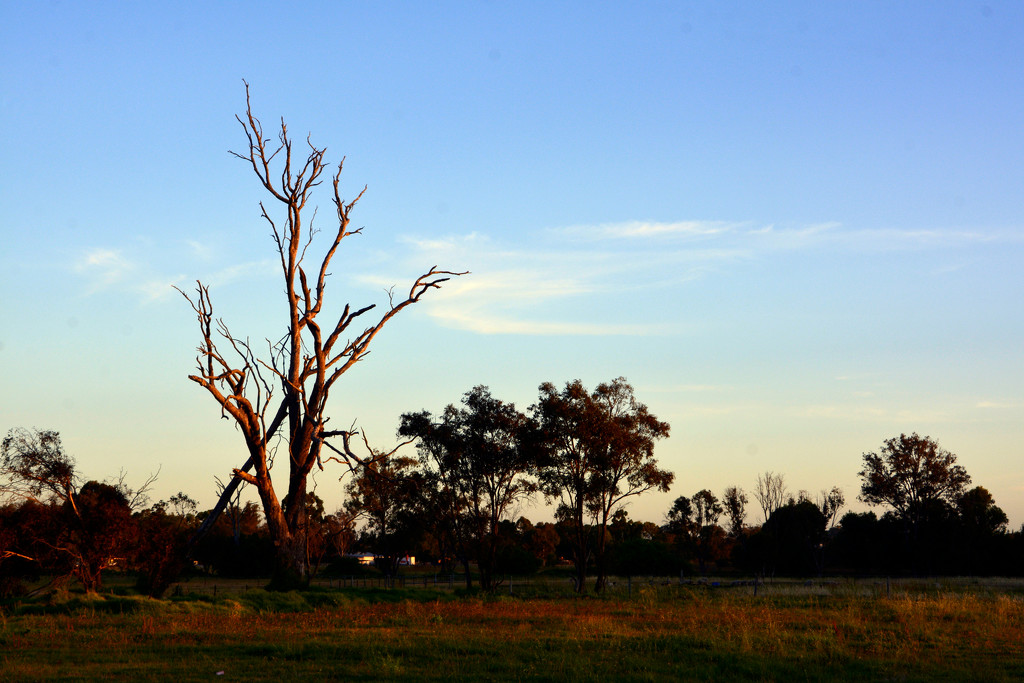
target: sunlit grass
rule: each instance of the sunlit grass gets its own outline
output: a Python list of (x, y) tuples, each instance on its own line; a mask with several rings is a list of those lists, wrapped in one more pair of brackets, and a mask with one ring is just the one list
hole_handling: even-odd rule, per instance
[(661, 585), (637, 586), (630, 599), (574, 598), (459, 597), (420, 591), (315, 591), (279, 595), (253, 589), (215, 599), (158, 601), (128, 596), (77, 597), (9, 609), (0, 622), (0, 670), (5, 681), (110, 678), (215, 680), (522, 680), (1024, 680), (1024, 600), (1015, 595), (952, 591), (863, 596), (855, 592), (821, 595), (795, 585), (778, 593), (742, 594), (694, 587), (669, 593)]

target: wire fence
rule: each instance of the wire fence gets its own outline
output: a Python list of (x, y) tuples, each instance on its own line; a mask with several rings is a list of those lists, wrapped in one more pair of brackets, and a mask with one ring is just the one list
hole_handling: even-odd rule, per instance
[[(907, 577), (845, 577), (805, 579), (748, 577), (710, 578), (660, 577), (616, 577), (608, 578), (602, 594), (609, 597), (632, 598), (642, 596), (649, 599), (682, 597), (700, 593), (759, 596), (832, 596), (885, 598), (931, 594), (1016, 595), (1024, 599), (1024, 578), (976, 577), (947, 577), (929, 578)], [(465, 591), (466, 574), (423, 574), (392, 576), (352, 576), (318, 577), (311, 580), (310, 587), (324, 589), (400, 590), (431, 591), (446, 594)], [(575, 582), (572, 578), (539, 575), (531, 576), (507, 576), (501, 577), (493, 593), (522, 597), (568, 597), (576, 595)], [(257, 578), (241, 579), (203, 576), (176, 583), (171, 592), (175, 596), (199, 595), (216, 597), (264, 589), (268, 579)], [(589, 578), (586, 588), (591, 594), (594, 590), (593, 578)]]

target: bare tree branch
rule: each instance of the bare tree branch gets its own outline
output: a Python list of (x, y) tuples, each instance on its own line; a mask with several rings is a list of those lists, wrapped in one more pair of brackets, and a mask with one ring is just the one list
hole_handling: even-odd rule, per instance
[[(266, 136), (261, 122), (252, 112), (249, 84), (245, 82), (246, 112), (236, 117), (248, 142), (248, 151), (229, 153), (247, 163), (268, 193), (281, 205), (283, 217), (274, 217), (261, 201), (261, 217), (269, 224), (281, 267), (288, 310), (285, 333), (278, 343), (268, 343), (269, 358), (258, 358), (247, 338), (234, 336), (223, 321), (215, 317), (209, 289), (199, 281), (193, 296), (179, 290), (195, 311), (201, 337), (196, 359), (196, 372), (188, 378), (205, 389), (220, 406), (222, 417), (231, 419), (242, 433), (249, 455), (242, 467), (236, 468), (211, 516), (198, 533), (205, 532), (242, 480), (253, 485), (259, 493), (269, 530), (279, 551), (278, 576), (290, 572), (303, 576), (306, 570), (294, 542), (303, 521), (308, 477), (313, 467), (323, 467), (322, 449), (326, 447), (338, 456), (326, 459), (365, 466), (377, 456), (361, 457), (352, 452), (350, 440), (356, 431), (325, 431), (328, 397), (337, 380), (367, 353), (372, 340), (398, 313), (461, 272), (440, 270), (435, 266), (414, 280), (407, 297), (397, 303), (390, 297), (387, 310), (360, 330), (351, 326), (376, 308), (374, 303), (355, 307), (346, 303), (339, 318), (324, 326), (318, 318), (323, 310), (331, 262), (344, 239), (363, 230), (350, 228), (350, 213), (366, 193), (366, 186), (350, 201), (343, 200), (340, 187), (343, 158), (332, 177), (333, 196), (338, 224), (316, 269), (306, 269), (302, 264), (321, 230), (314, 226), (316, 207), (307, 226), (303, 217), (314, 191), (323, 181), (326, 148), (317, 147), (307, 135), (305, 160), (293, 156), (292, 140), (282, 119), (275, 144)], [(276, 437), (287, 447), (289, 468), (287, 493), (280, 498), (270, 477)], [(340, 449), (327, 440), (332, 435), (343, 438)]]

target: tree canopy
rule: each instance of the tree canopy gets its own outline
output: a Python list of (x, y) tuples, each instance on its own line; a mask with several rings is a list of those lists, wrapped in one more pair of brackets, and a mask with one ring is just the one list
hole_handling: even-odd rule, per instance
[(913, 434), (887, 439), (878, 453), (872, 452), (863, 454), (863, 467), (859, 474), (862, 481), (860, 499), (871, 505), (890, 505), (905, 520), (916, 526), (930, 504), (940, 501), (954, 506), (972, 479), (963, 467), (956, 464), (957, 456), (941, 448), (935, 440)]

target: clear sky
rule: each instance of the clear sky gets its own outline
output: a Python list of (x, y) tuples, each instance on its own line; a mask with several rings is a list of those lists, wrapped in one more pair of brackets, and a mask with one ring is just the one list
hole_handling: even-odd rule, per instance
[[(631, 517), (661, 522), (674, 496), (738, 485), (750, 492), (759, 471), (783, 472), (792, 492), (841, 486), (855, 509), (861, 454), (904, 431), (935, 437), (993, 495), (1017, 529), (1024, 521), (1024, 125), (1024, 4), (1018, 2), (708, 3), (501, 2), (431, 3), (156, 3), (5, 2), (0, 11), (0, 426), (58, 429), (86, 477), (103, 479), (125, 468), (130, 483), (160, 469), (155, 500), (183, 491), (210, 507), (215, 479), (245, 461), (243, 442), (202, 389), (188, 381), (199, 336), (192, 311), (171, 286), (210, 283), (216, 311), (236, 333), (256, 340), (281, 336), (284, 310), (271, 240), (256, 203), (263, 198), (250, 168), (227, 153), (246, 142), (234, 115), (245, 111), (243, 77), (268, 131), (283, 116), (298, 140), (308, 132), (334, 163), (345, 155), (345, 196), (369, 187), (353, 218), (366, 229), (337, 256), (329, 291), (335, 305), (380, 303), (432, 265), (473, 272), (394, 321), (365, 360), (334, 390), (333, 424), (365, 427), (374, 445), (391, 448), (400, 413), (425, 408), (437, 412), (478, 383), (525, 410), (542, 382), (580, 379), (589, 387), (621, 375), (672, 430), (656, 454), (678, 477), (671, 493), (645, 496), (630, 507)], [(336, 469), (317, 475), (317, 491), (333, 509), (343, 499)], [(535, 520), (551, 516), (541, 507), (522, 511)]]

